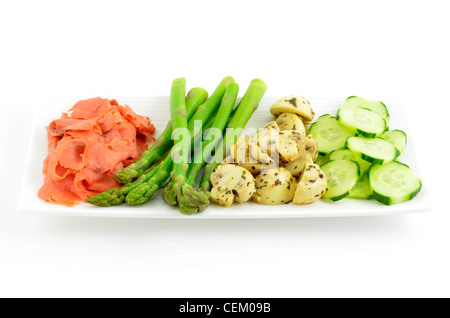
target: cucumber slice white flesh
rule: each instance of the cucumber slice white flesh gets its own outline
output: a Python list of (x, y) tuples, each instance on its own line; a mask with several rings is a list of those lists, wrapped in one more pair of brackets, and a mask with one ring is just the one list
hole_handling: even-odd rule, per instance
[(364, 98), (356, 96), (351, 96), (347, 98), (347, 99), (340, 108), (341, 109), (364, 108), (372, 111), (378, 114), (381, 118), (385, 119), (388, 126), (389, 124), (389, 116), (388, 111), (386, 106), (383, 102)]
[(335, 118), (328, 114), (326, 114), (318, 118), (314, 124), (310, 127), (309, 134), (311, 134), (314, 141), (318, 144), (319, 154), (325, 156), (337, 149), (341, 149), (345, 147), (345, 143), (348, 137), (357, 135), (355, 133), (348, 129), (342, 126)]
[(372, 191), (367, 174), (364, 174), (356, 183), (353, 188), (352, 188), (348, 197), (350, 198), (354, 198), (359, 199), (368, 200), (372, 198)]
[(396, 158), (396, 150), (394, 146), (390, 143), (380, 138), (348, 137), (346, 144), (347, 148), (351, 150), (359, 157), (364, 160), (373, 164), (382, 165), (388, 163), (392, 161)]
[(333, 201), (337, 201), (342, 199), (349, 195), (351, 190), (359, 179), (360, 175), (359, 167), (357, 163), (351, 160), (330, 160), (330, 161), (322, 165), (321, 169), (325, 174), (327, 178), (328, 185), (327, 186), (328, 189), (322, 197)]
[(375, 165), (370, 168), (369, 173), (369, 179), (370, 185), (373, 190), (373, 198), (382, 203), (388, 205), (396, 204), (410, 200), (416, 196), (420, 192), (422, 185), (421, 181), (414, 173), (410, 167), (397, 161), (392, 162), (381, 166)]
[(357, 162), (359, 166), (361, 175), (365, 174), (369, 169), (371, 165), (371, 163), (366, 161), (359, 157), (359, 156), (349, 149), (340, 149), (342, 150), (337, 150), (333, 151), (330, 155), (330, 160), (353, 160)]
[(392, 131), (387, 131), (380, 137), (383, 139), (391, 143), (395, 148), (397, 153), (396, 156), (400, 156), (404, 149), (406, 145), (407, 141), (407, 136), (403, 131), (399, 130), (390, 130)]
[(346, 109), (341, 108), (338, 112), (337, 120), (343, 125), (362, 136), (371, 138), (381, 136), (385, 131), (387, 127), (386, 122), (384, 119), (374, 112), (370, 110), (360, 108)]

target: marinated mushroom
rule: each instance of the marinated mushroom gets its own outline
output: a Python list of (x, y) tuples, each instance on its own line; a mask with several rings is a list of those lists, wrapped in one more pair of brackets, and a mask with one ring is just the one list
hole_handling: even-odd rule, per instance
[(236, 144), (230, 147), (230, 155), (226, 162), (231, 163), (236, 163), (249, 171), (253, 174), (258, 174), (264, 169), (271, 168), (274, 164), (274, 160), (266, 153), (261, 150), (257, 145), (253, 143), (245, 136), (240, 136)]
[(231, 205), (233, 202), (242, 203), (250, 200), (255, 192), (255, 181), (253, 175), (247, 170), (239, 166), (231, 164), (222, 164), (212, 173), (210, 178), (212, 186), (210, 194), (211, 200), (217, 204), (227, 207)]
[(293, 176), (297, 178), (301, 177), (306, 165), (309, 164), (313, 164), (314, 162), (313, 158), (312, 158), (310, 153), (305, 151), (300, 157), (292, 162), (286, 164), (285, 167)]
[(307, 134), (306, 133), (304, 124), (298, 115), (294, 113), (281, 113), (278, 117), (276, 121), (280, 130), (295, 130), (303, 134)]
[(308, 100), (301, 96), (295, 95), (291, 95), (282, 98), (277, 101), (271, 106), (270, 111), (274, 116), (278, 116), (282, 113), (294, 113), (298, 115), (306, 122), (311, 122), (314, 116), (314, 113)]
[(273, 150), (278, 149), (278, 134), (280, 130), (277, 123), (273, 121), (267, 124), (261, 128), (250, 138), (250, 142), (256, 145), (263, 151), (269, 155), (272, 155)]
[(283, 168), (272, 168), (264, 171), (256, 177), (256, 191), (254, 197), (254, 201), (259, 204), (272, 205), (283, 204), (292, 201), (294, 196), (297, 183), (295, 179), (287, 169)]
[(297, 186), (293, 200), (293, 203), (298, 204), (308, 204), (313, 202), (321, 198), (327, 190), (327, 179), (325, 175), (318, 165), (314, 164), (307, 164), (300, 180)]
[(291, 162), (300, 157), (305, 149), (305, 145), (308, 139), (307, 136), (294, 130), (279, 131), (279, 143), (278, 150), (280, 157), (281, 162)]

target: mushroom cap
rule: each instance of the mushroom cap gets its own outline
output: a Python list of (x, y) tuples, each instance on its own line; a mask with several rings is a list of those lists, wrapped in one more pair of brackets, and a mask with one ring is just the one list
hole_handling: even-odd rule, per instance
[(320, 199), (327, 190), (327, 180), (326, 176), (317, 164), (307, 164), (304, 170), (301, 178), (297, 186), (293, 200), (293, 203), (298, 204), (308, 204)]
[(304, 123), (298, 115), (294, 113), (290, 113), (286, 112), (285, 113), (281, 113), (278, 117), (276, 121), (280, 130), (295, 130), (301, 133), (306, 134)]
[(300, 116), (306, 122), (311, 122), (314, 116), (314, 113), (309, 102), (305, 97), (297, 95), (290, 95), (282, 98), (277, 101), (271, 106), (270, 111), (274, 116), (278, 116), (282, 113), (294, 113)]
[(311, 164), (315, 163), (309, 152), (304, 152), (300, 157), (295, 160), (291, 162), (286, 164), (285, 167), (293, 176), (297, 178), (301, 177), (301, 176), (307, 164)]
[(212, 187), (210, 195), (212, 201), (220, 205), (229, 206), (234, 202), (242, 203), (250, 200), (255, 192), (255, 181), (251, 173), (242, 167), (232, 164), (221, 164), (211, 175), (210, 179), (211, 181)]
[(291, 175), (289, 171), (284, 168), (272, 168), (263, 171), (261, 174), (256, 177), (256, 191), (253, 199), (256, 203), (270, 205), (284, 204), (292, 201), (297, 184), (295, 178)]

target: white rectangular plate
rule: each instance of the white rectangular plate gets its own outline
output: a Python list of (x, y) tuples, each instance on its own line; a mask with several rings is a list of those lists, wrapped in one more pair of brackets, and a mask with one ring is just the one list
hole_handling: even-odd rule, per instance
[[(58, 118), (63, 111), (67, 111), (77, 100), (73, 100), (70, 104), (55, 101), (39, 106), (40, 112), (35, 118), (32, 133), (26, 169), (19, 204), (19, 211), (68, 216), (151, 218), (222, 219), (247, 218), (284, 218), (357, 216), (380, 215), (427, 211), (430, 207), (425, 185), (417, 197), (411, 201), (391, 206), (385, 206), (373, 200), (367, 200), (345, 199), (334, 203), (321, 200), (309, 205), (299, 205), (289, 204), (273, 206), (260, 205), (250, 202), (243, 204), (234, 204), (230, 207), (225, 208), (212, 204), (206, 211), (190, 216), (181, 214), (176, 207), (168, 206), (162, 199), (159, 191), (151, 201), (141, 206), (130, 206), (125, 204), (106, 208), (98, 207), (83, 203), (73, 207), (67, 207), (45, 202), (38, 197), (37, 193), (43, 181), (42, 168), (42, 163), (47, 153), (46, 132), (45, 128), (53, 119)], [(169, 97), (151, 97), (142, 99), (122, 98), (117, 98), (120, 104), (126, 104), (130, 106), (139, 114), (148, 116), (157, 129), (156, 137), (164, 128), (169, 118)], [(387, 106), (391, 116), (391, 127), (401, 129), (408, 133), (409, 129), (399, 99), (394, 97), (380, 98)], [(329, 113), (334, 115), (345, 98), (310, 98), (311, 105), (316, 114), (316, 118), (323, 114)], [(277, 98), (264, 97), (259, 107), (248, 124), (246, 128), (257, 128), (274, 119), (269, 112), (270, 106)], [(408, 139), (408, 145), (399, 160), (409, 165), (421, 177), (415, 154), (414, 142)]]

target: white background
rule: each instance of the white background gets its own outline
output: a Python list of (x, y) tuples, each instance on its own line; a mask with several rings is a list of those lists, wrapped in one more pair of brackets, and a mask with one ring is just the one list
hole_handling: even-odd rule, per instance
[[(167, 296), (188, 297), (361, 296), (450, 296), (450, 214), (448, 207), (448, 154), (450, 53), (448, 34), (450, 26), (446, 1), (191, 1), (2, 1), (0, 5), (0, 144), (1, 148), (0, 265), (0, 296)], [(51, 94), (70, 94), (81, 98), (94, 97), (167, 95), (173, 77), (185, 76), (190, 86), (202, 86), (212, 92), (219, 79), (231, 74), (243, 88), (255, 76), (267, 81), (269, 96), (280, 96), (292, 93), (324, 97), (358, 95), (374, 98), (387, 95), (401, 95), (411, 127), (407, 137), (413, 138), (419, 151), (420, 175), (432, 198), (435, 210), (429, 213), (376, 217), (284, 220), (151, 220), (54, 217), (20, 214), (16, 210), (33, 115)]]

